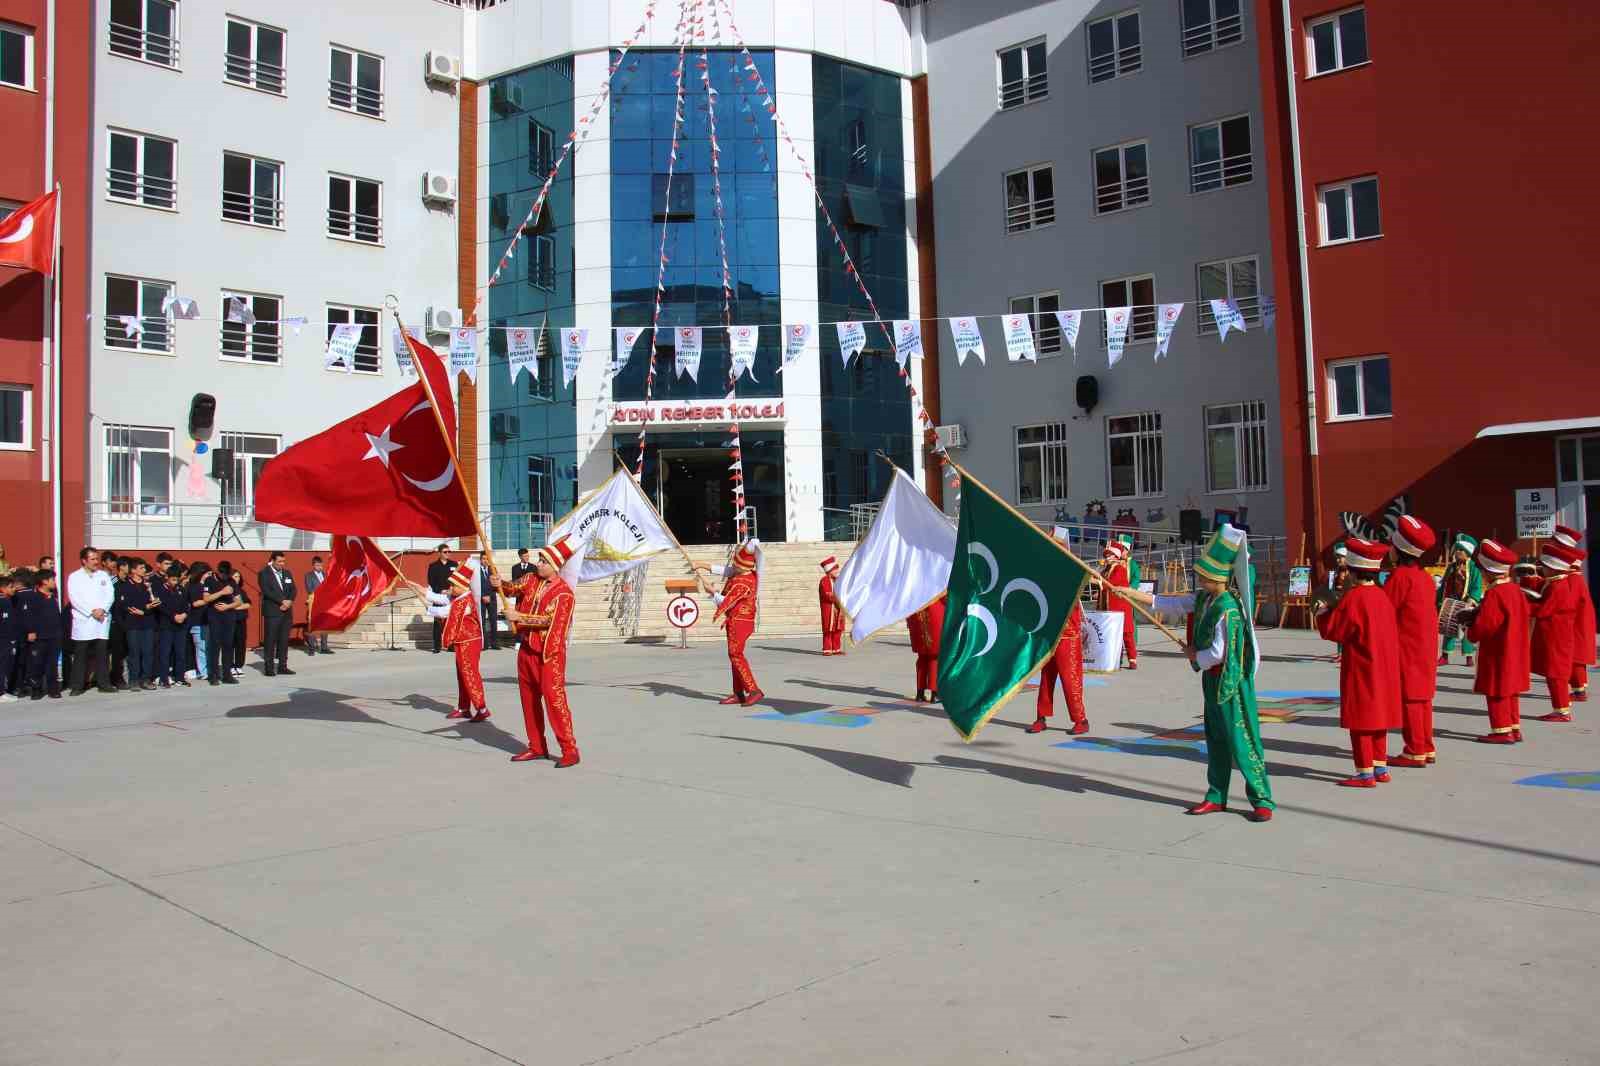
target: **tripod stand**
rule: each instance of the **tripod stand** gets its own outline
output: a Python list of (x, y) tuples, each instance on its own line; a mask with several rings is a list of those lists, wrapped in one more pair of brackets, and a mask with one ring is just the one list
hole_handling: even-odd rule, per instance
[(231, 537), (240, 550), (244, 550), (242, 543), (233, 524), (227, 516), (225, 510), (220, 510), (208, 536), (205, 549), (224, 549), (227, 540)]

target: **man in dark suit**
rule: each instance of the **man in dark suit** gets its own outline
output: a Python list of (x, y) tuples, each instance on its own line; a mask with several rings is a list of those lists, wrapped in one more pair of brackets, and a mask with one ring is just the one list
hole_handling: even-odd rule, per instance
[[(440, 543), (437, 547), (437, 559), (429, 565), (427, 572), (428, 585), (431, 591), (441, 594), (448, 594), (450, 590), (450, 574), (458, 565), (448, 557), (448, 544)], [(443, 619), (435, 618), (432, 622), (432, 651), (437, 655), (441, 650), (441, 640), (444, 623)]]
[(258, 578), (263, 626), (263, 644), (264, 672), (266, 676), (291, 675), (295, 673), (288, 665), (288, 641), (292, 620), (292, 609), (297, 594), (293, 576), (284, 565), (285, 556), (282, 551), (273, 551), (270, 556), (268, 565), (259, 572)]
[(535, 571), (535, 566), (529, 559), (529, 549), (521, 548), (517, 550), (518, 562), (511, 567), (511, 583), (514, 584), (520, 581), (522, 577)]
[[(498, 650), (498, 603), (494, 588), (488, 580), (481, 580), (480, 591), (485, 594), (480, 595), (481, 619), (483, 628), (484, 646), (485, 650)], [(488, 553), (480, 551), (476, 568), (478, 575), (488, 575), (491, 562)]]

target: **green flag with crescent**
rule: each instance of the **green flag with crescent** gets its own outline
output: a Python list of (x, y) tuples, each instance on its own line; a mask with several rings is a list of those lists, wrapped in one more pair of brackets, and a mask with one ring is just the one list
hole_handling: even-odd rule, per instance
[(1089, 572), (1058, 543), (961, 470), (961, 502), (954, 562), (949, 583), (938, 671), (939, 697), (957, 731), (969, 742), (1003, 704), (1054, 651)]

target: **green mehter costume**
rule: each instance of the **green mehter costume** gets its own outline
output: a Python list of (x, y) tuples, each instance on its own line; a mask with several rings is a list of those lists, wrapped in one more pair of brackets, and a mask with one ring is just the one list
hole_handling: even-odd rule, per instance
[[(1478, 542), (1468, 534), (1459, 534), (1451, 546), (1453, 550), (1464, 550), (1468, 556), (1466, 563), (1459, 563), (1452, 559), (1446, 567), (1446, 571), (1437, 588), (1436, 607), (1442, 606), (1444, 598), (1464, 599), (1481, 604), (1484, 594), (1483, 577), (1474, 560)], [(1466, 638), (1466, 627), (1455, 627), (1443, 641), (1442, 652), (1446, 656), (1458, 647), (1465, 656), (1474, 656), (1477, 647)]]

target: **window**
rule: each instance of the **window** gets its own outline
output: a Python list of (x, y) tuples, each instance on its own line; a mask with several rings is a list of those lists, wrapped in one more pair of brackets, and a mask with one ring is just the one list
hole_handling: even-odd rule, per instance
[(222, 211), (223, 219), (269, 227), (283, 227), (283, 164), (244, 155), (224, 153)]
[(1260, 320), (1259, 270), (1258, 259), (1253, 256), (1202, 263), (1197, 268), (1197, 303), (1199, 336), (1218, 334), (1218, 325), (1209, 301), (1216, 299), (1233, 300), (1247, 324), (1253, 324)]
[(679, 172), (671, 175), (669, 188), (669, 176), (663, 172), (652, 175), (651, 192), (652, 218), (654, 222), (692, 221), (695, 217), (695, 174)]
[(31, 426), (32, 406), (32, 388), (24, 385), (0, 384), (0, 450), (29, 450), (32, 446)]
[(110, 515), (120, 517), (169, 517), (171, 513), (171, 430), (121, 425), (106, 425), (105, 430), (105, 483)]
[(1206, 452), (1209, 492), (1239, 492), (1264, 490), (1268, 488), (1267, 461), (1267, 426), (1266, 405), (1264, 400), (1205, 407)]
[[(163, 305), (167, 297), (172, 295), (174, 287), (170, 282), (107, 275), (105, 289), (105, 343), (107, 347), (138, 351), (172, 353), (173, 332), (171, 322)], [(138, 318), (139, 329), (130, 337), (122, 319), (126, 316)]]
[(1016, 233), (1052, 224), (1055, 220), (1055, 208), (1053, 188), (1053, 165), (1045, 165), (1005, 174), (1006, 233)]
[(1141, 141), (1094, 151), (1094, 173), (1096, 193), (1096, 214), (1106, 214), (1145, 204), (1149, 201), (1148, 143)]
[(1060, 310), (1060, 293), (1052, 292), (1042, 294), (1014, 297), (1009, 300), (1010, 314), (1029, 314), (1036, 353), (1041, 357), (1061, 353), (1062, 337), (1060, 323), (1054, 314)]
[[(1144, 276), (1101, 282), (1101, 307), (1132, 307), (1126, 343), (1154, 341), (1156, 330), (1156, 304), (1153, 275)], [(1105, 315), (1100, 315), (1102, 346), (1106, 343)]]
[(33, 89), (34, 35), (31, 29), (17, 24), (0, 23), (0, 85), (23, 89)]
[(254, 486), (268, 461), (279, 453), (280, 440), (279, 436), (235, 433), (222, 433), (220, 448), (234, 451), (231, 479), (221, 483), (221, 501), (224, 511), (233, 519), (250, 519), (253, 510)]
[(375, 309), (328, 305), (326, 317), (327, 322), (325, 342), (331, 340), (336, 325), (355, 324), (363, 327), (355, 352), (354, 371), (360, 373), (378, 374), (382, 372), (382, 360), (379, 339), (379, 329), (380, 313)]
[(281, 95), (285, 90), (285, 36), (283, 31), (230, 17), (227, 22), (225, 77), (230, 82)]
[(528, 497), (531, 509), (537, 514), (547, 516), (553, 515), (554, 509), (555, 467), (553, 458), (545, 456), (529, 456), (527, 460), (527, 473)]
[(529, 173), (544, 178), (554, 167), (556, 158), (555, 149), (555, 136), (552, 129), (531, 118), (528, 121), (528, 139)]
[(531, 285), (542, 290), (551, 292), (555, 291), (556, 265), (556, 247), (554, 238), (547, 235), (536, 235), (531, 240), (531, 255), (529, 267), (529, 281)]
[(0, 200), (0, 222), (14, 213), (18, 208), (22, 206), (20, 202), (5, 200)]
[(382, 240), (381, 195), (382, 187), (380, 182), (330, 174), (328, 181), (328, 236), (377, 244)]
[(111, 9), (108, 42), (111, 53), (164, 66), (176, 66), (179, 54), (177, 5), (175, 0), (111, 0)]
[(1251, 182), (1253, 175), (1250, 126), (1248, 115), (1190, 127), (1191, 193), (1198, 193)]
[(1018, 504), (1022, 505), (1066, 502), (1068, 493), (1068, 465), (1067, 422), (1058, 422), (1016, 429)]
[(1186, 58), (1206, 53), (1220, 47), (1239, 42), (1243, 36), (1241, 0), (1183, 0), (1183, 53)]
[(1328, 73), (1367, 63), (1369, 59), (1364, 7), (1358, 7), (1309, 21), (1306, 26), (1307, 65), (1312, 76)]
[(1322, 244), (1327, 245), (1377, 237), (1381, 236), (1379, 209), (1378, 178), (1367, 177), (1347, 182), (1319, 187), (1318, 192)]
[(144, 134), (111, 130), (109, 135), (108, 194), (113, 199), (155, 207), (170, 209), (175, 207), (176, 142)]
[(1048, 85), (1046, 62), (1046, 40), (1040, 39), (1004, 49), (997, 53), (998, 105), (1000, 110), (1007, 110), (1047, 97)]
[(383, 59), (379, 57), (335, 46), (330, 51), (329, 103), (332, 107), (376, 118), (383, 117)]
[(1360, 359), (1329, 363), (1327, 367), (1329, 420), (1348, 420), (1388, 416), (1392, 414), (1389, 359), (1386, 355)]
[[(257, 363), (276, 364), (280, 362), (282, 352), (281, 329), (281, 297), (224, 291), (221, 302), (222, 312), (222, 359)], [(244, 313), (241, 320), (229, 320), (230, 304), (235, 298), (242, 302)]]
[(1139, 12), (1136, 10), (1088, 23), (1086, 35), (1088, 51), (1088, 69), (1090, 82), (1095, 83), (1134, 73), (1142, 69), (1142, 53)]
[(1108, 495), (1113, 498), (1126, 498), (1160, 496), (1164, 491), (1163, 439), (1160, 413), (1144, 412), (1132, 415), (1107, 418)]

